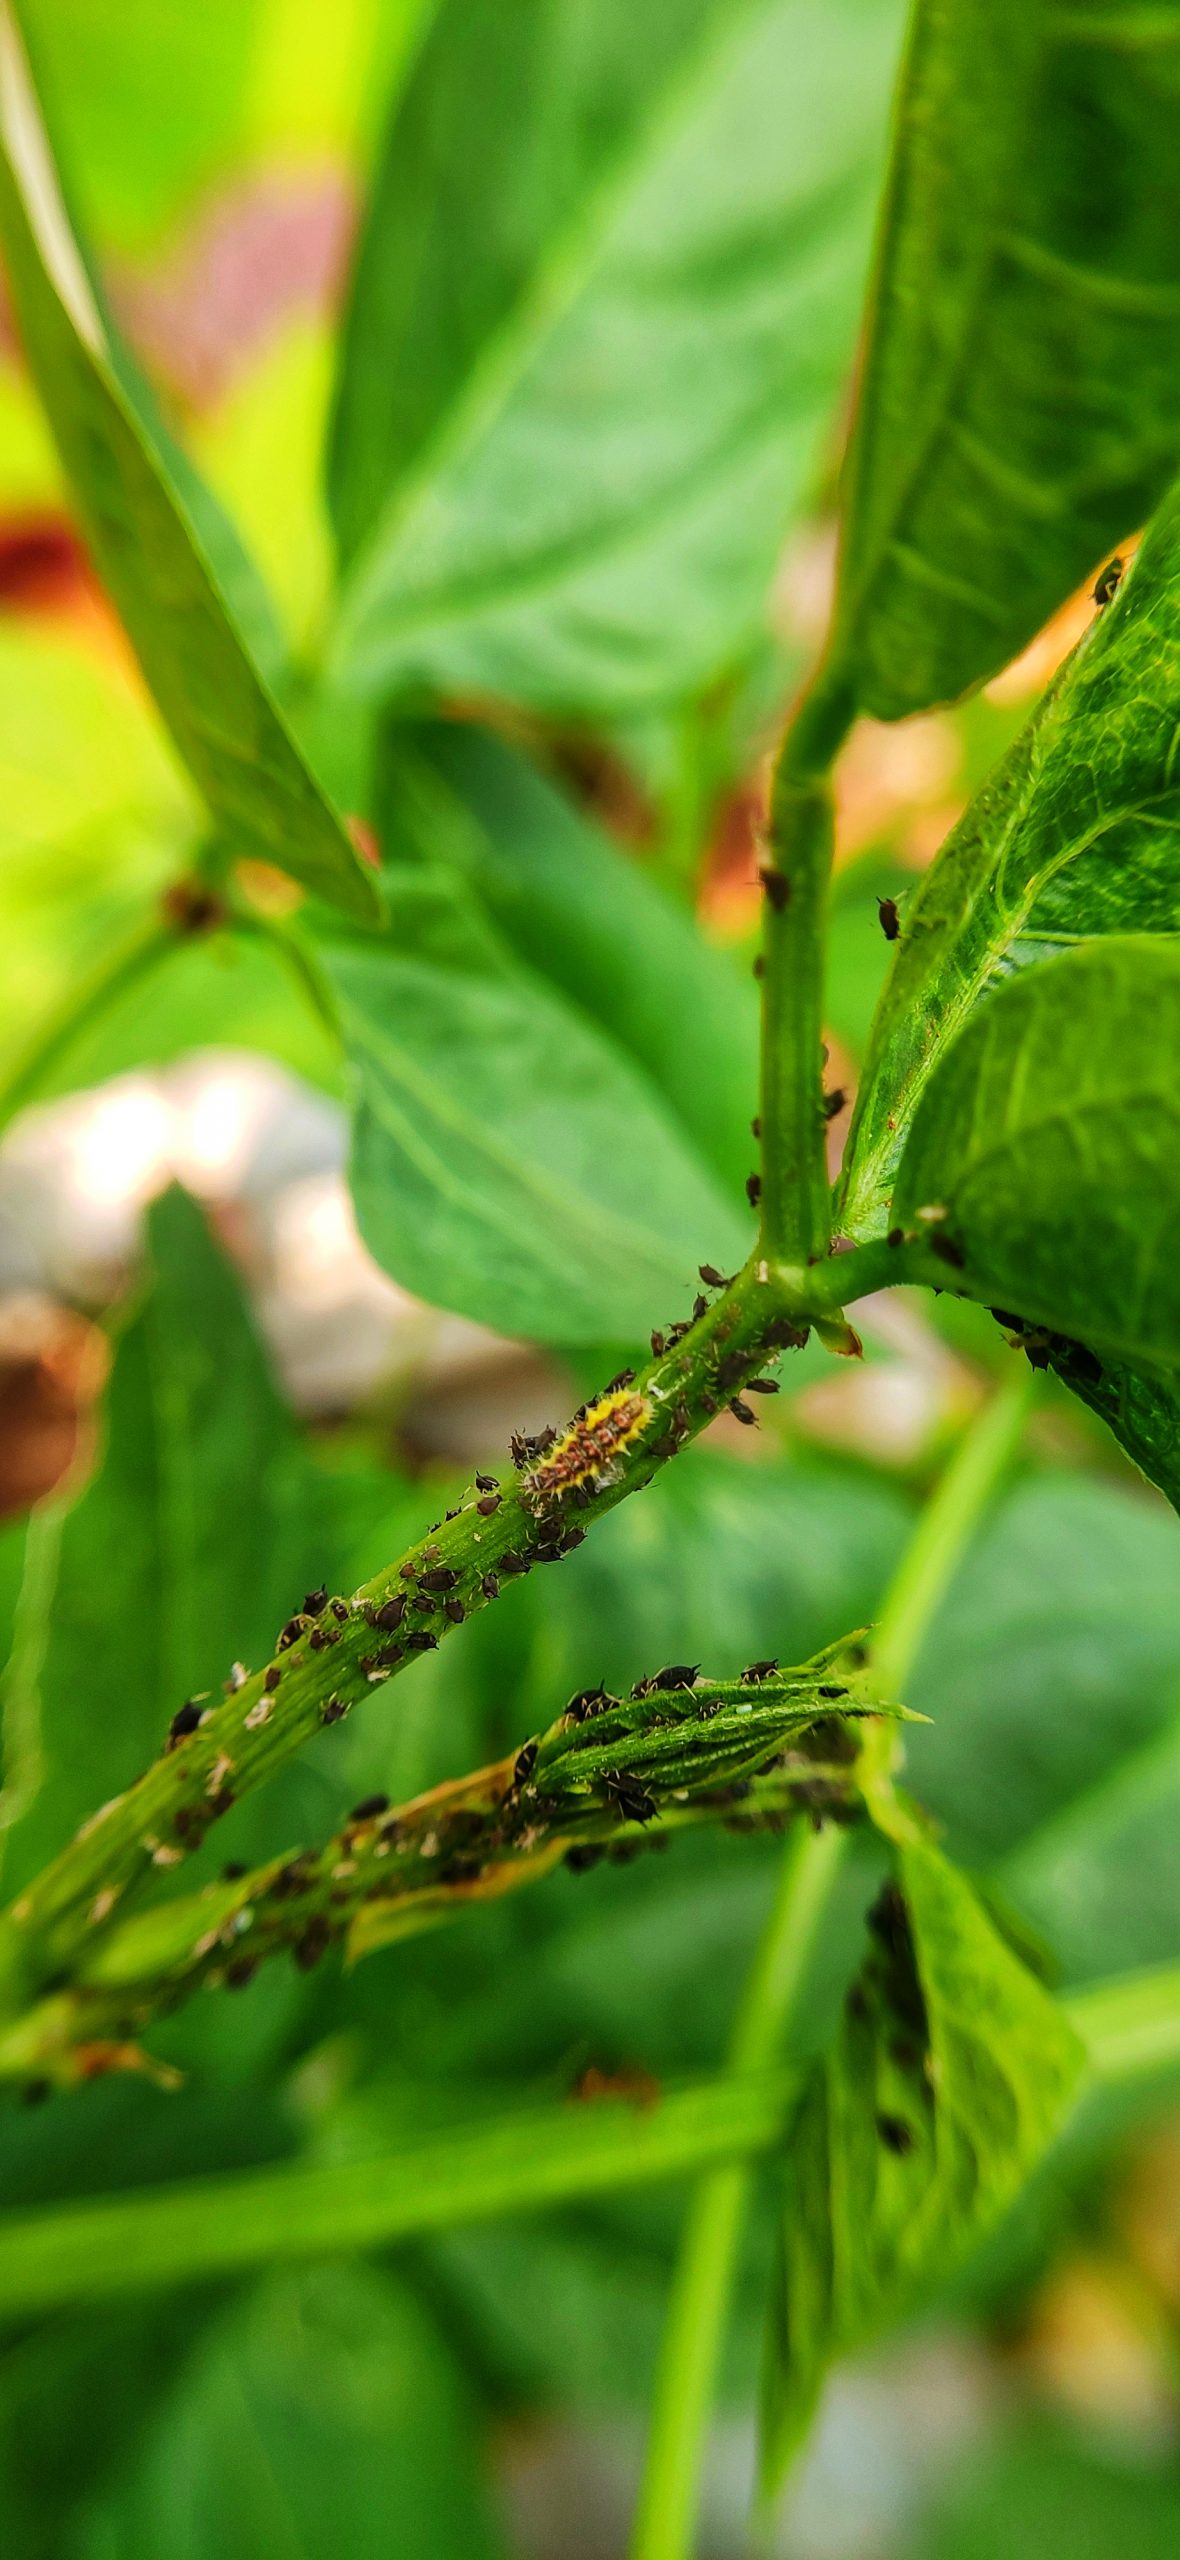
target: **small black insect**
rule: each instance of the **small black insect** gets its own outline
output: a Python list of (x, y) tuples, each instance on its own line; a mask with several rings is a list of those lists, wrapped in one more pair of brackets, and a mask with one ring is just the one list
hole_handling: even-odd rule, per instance
[(632, 1368), (625, 1368), (614, 1376), (603, 1391), (604, 1397), (617, 1393), (635, 1383), (636, 1371)]
[(490, 1493), (497, 1490), (497, 1480), (492, 1476), (476, 1471), (474, 1480), (477, 1490), (482, 1493)]
[(406, 1635), (405, 1642), (407, 1650), (422, 1652), (438, 1648), (438, 1639), (436, 1635), (424, 1630), (415, 1630)]
[(349, 1711), (348, 1703), (336, 1695), (332, 1695), (324, 1703), (321, 1709), (321, 1720), (323, 1724), (330, 1725), (346, 1717)]
[(390, 1797), (384, 1792), (374, 1792), (360, 1801), (352, 1810), (349, 1817), (350, 1822), (361, 1822), (378, 1817), (388, 1811), (390, 1804)]
[(740, 1675), (742, 1682), (751, 1684), (760, 1682), (776, 1675), (779, 1667), (777, 1660), (772, 1657), (755, 1661), (746, 1667)]
[(735, 1396), (729, 1399), (729, 1410), (736, 1420), (745, 1425), (754, 1425), (758, 1419), (753, 1409), (739, 1397)]
[(904, 1231), (900, 1226), (895, 1226), (888, 1231), (886, 1238), (887, 1246), (892, 1249), (900, 1247), (905, 1240)]
[(899, 916), (896, 901), (890, 897), (882, 898), (878, 897), (877, 901), (881, 928), (887, 941), (892, 942), (898, 938), (900, 930)]
[(724, 1276), (711, 1264), (699, 1266), (699, 1276), (708, 1288), (725, 1288), (728, 1284)]
[(171, 1721), (168, 1731), (169, 1744), (174, 1745), (196, 1730), (200, 1723), (203, 1711), (200, 1702), (194, 1699), (187, 1699), (176, 1712)]
[(829, 1684), (818, 1685), (816, 1693), (818, 1697), (828, 1699), (836, 1699), (844, 1697), (846, 1693), (845, 1688), (840, 1684)]
[(502, 1499), (501, 1494), (497, 1491), (482, 1496), (477, 1502), (476, 1508), (481, 1517), (487, 1518), (493, 1516), (499, 1507)]
[(448, 1598), (444, 1603), (444, 1614), (449, 1622), (457, 1624), (463, 1622), (465, 1612), (461, 1602), (453, 1598)]
[(966, 1257), (962, 1247), (955, 1238), (939, 1227), (932, 1232), (930, 1239), (931, 1249), (935, 1255), (952, 1267), (959, 1269), (964, 1267)]
[(662, 1331), (653, 1330), (650, 1336), (650, 1345), (653, 1356), (658, 1357), (662, 1356), (666, 1348), (665, 1337)]
[(583, 1689), (569, 1699), (564, 1713), (571, 1722), (579, 1723), (590, 1719), (602, 1711), (606, 1706), (617, 1703), (605, 1689), (601, 1682), (597, 1687)]
[(776, 1395), (781, 1391), (778, 1381), (767, 1379), (751, 1379), (746, 1382), (745, 1392), (760, 1395)]
[(523, 1786), (530, 1777), (535, 1766), (538, 1754), (538, 1744), (536, 1740), (530, 1740), (521, 1749), (514, 1764), (513, 1781), (517, 1787)]
[(761, 1196), (762, 1186), (760, 1173), (754, 1171), (747, 1176), (745, 1186), (746, 1194), (749, 1204), (753, 1207), (759, 1203)]
[(825, 1092), (823, 1099), (823, 1116), (826, 1122), (833, 1120), (845, 1106), (847, 1095), (845, 1089), (837, 1087)]
[(326, 1953), (331, 1942), (331, 1932), (328, 1920), (321, 1915), (316, 1915), (311, 1920), (294, 1948), (294, 1960), (300, 1971), (309, 1971), (315, 1967)]
[(679, 1446), (679, 1441), (674, 1433), (665, 1433), (649, 1444), (652, 1453), (662, 1458), (667, 1458), (676, 1454)]
[(448, 1567), (435, 1567), (419, 1575), (420, 1589), (433, 1593), (442, 1593), (455, 1589), (461, 1578), (458, 1572)]
[(489, 1571), (482, 1576), (480, 1588), (483, 1594), (488, 1600), (495, 1600), (499, 1595), (500, 1586), (496, 1574)]
[(399, 1577), (406, 1581), (416, 1581), (418, 1577), (418, 1567), (410, 1560), (406, 1560), (399, 1567)]
[(640, 1782), (630, 1774), (614, 1771), (605, 1774), (603, 1782), (609, 1799), (624, 1819), (644, 1825), (656, 1817), (659, 1809), (656, 1800)]
[(303, 1612), (310, 1616), (318, 1616), (323, 1610), (327, 1601), (327, 1586), (320, 1586), (305, 1595), (303, 1603)]
[(343, 1624), (347, 1621), (350, 1614), (348, 1604), (341, 1599), (335, 1597), (331, 1603), (331, 1611), (338, 1623)]
[(671, 1664), (651, 1675), (651, 1687), (656, 1690), (670, 1691), (687, 1690), (693, 1688), (700, 1669), (700, 1664)]
[(698, 1293), (694, 1298), (692, 1310), (693, 1321), (700, 1321), (708, 1311), (708, 1301), (703, 1293)]
[(600, 1862), (606, 1853), (603, 1844), (587, 1843), (573, 1846), (566, 1852), (563, 1863), (570, 1872), (575, 1874), (588, 1871)]
[(775, 912), (780, 914), (789, 903), (791, 895), (791, 883), (787, 876), (776, 867), (767, 865), (760, 870), (761, 884)]
[(1111, 602), (1121, 583), (1124, 574), (1125, 564), (1122, 557), (1116, 555), (1100, 572), (1092, 592), (1092, 601), (1101, 610)]
[(517, 1552), (509, 1550), (498, 1558), (498, 1571), (509, 1576), (526, 1574), (530, 1568), (528, 1560)]
[(263, 1684), (264, 1693), (273, 1693), (277, 1688), (282, 1677), (281, 1668), (276, 1664), (272, 1664), (267, 1669), (264, 1675)]
[(339, 1630), (317, 1626), (312, 1629), (309, 1639), (309, 1646), (312, 1651), (317, 1653), (330, 1648), (340, 1641)]
[(877, 2131), (883, 2145), (898, 2157), (905, 2157), (913, 2150), (916, 2140), (915, 2132), (907, 2121), (893, 2114), (879, 2113), (876, 2119)]
[(406, 1614), (407, 1600), (405, 1594), (398, 1594), (367, 1611), (370, 1624), (377, 1628), (392, 1632), (401, 1624)]

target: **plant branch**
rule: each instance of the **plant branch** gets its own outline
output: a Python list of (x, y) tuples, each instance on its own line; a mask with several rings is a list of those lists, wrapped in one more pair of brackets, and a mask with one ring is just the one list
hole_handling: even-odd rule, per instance
[[(291, 2162), (0, 2217), (0, 2316), (12, 2317), (347, 2251), (379, 2248), (410, 2237), (699, 2172), (719, 2162), (748, 2163), (780, 2153), (798, 2095), (798, 2074), (784, 2069), (749, 2077), (726, 2075), (678, 2089), (520, 2110), (364, 2160), (322, 2166)], [(1180, 2070), (1180, 1968), (1164, 1966), (1073, 1993), (1064, 2003), (1100, 2087), (1115, 2088)]]
[(638, 1832), (664, 1839), (690, 1823), (728, 1821), (741, 1828), (778, 1827), (802, 1807), (854, 1822), (861, 1811), (857, 1774), (859, 1748), (847, 1722), (889, 1713), (864, 1686), (863, 1645), (856, 1638), (793, 1671), (754, 1665), (751, 1676), (730, 1682), (694, 1681), (691, 1666), (674, 1666), (676, 1685), (645, 1680), (624, 1700), (600, 1691), (580, 1693), (550, 1728), (507, 1758), (393, 1810), (382, 1797), (360, 1805), (340, 1834), (319, 1851), (294, 1853), (116, 1923), (82, 1954), (69, 1980), (0, 2031), (0, 2078), (69, 2085), (110, 2068), (143, 2066), (134, 2039), (154, 2016), (171, 2011), (203, 1984), (244, 1985), (267, 1957), (287, 1950), (306, 1969), (343, 1938), (353, 1959), (546, 1875), (563, 1857), (582, 1868), (611, 1853), (631, 1855)]
[[(852, 1253), (808, 1271), (772, 1272), (765, 1259), (752, 1262), (688, 1323), (654, 1336), (652, 1362), (576, 1416), (565, 1433), (514, 1445), (516, 1472), (488, 1491), (476, 1485), (449, 1517), (353, 1595), (294, 1611), (267, 1665), (251, 1674), (234, 1665), (222, 1704), (206, 1709), (187, 1701), (178, 1711), (163, 1756), (136, 1782), (92, 1816), (62, 1852), (0, 1917), (0, 1991), (9, 2015), (71, 1972), (82, 1951), (131, 1893), (198, 1847), (213, 1823), (246, 1792), (268, 1780), (320, 1727), (338, 1722), (374, 1686), (382, 1685), (498, 1595), (503, 1582), (567, 1554), (601, 1515), (642, 1486), (785, 1348), (802, 1342), (810, 1320), (836, 1308), (843, 1288), (857, 1285), (862, 1257)], [(883, 1249), (867, 1247), (866, 1269)]]
[[(686, 2217), (666, 2316), (631, 2560), (674, 2560), (690, 2549), (708, 2421), (749, 2187), (749, 2167), (737, 2161), (715, 2171), (694, 2190)], [(733, 2075), (766, 2070), (776, 2055), (791, 2016), (843, 1848), (844, 1831), (829, 1823), (819, 1830), (797, 1824), (783, 1863), (777, 1895), (744, 1992), (730, 2046), (729, 2067)]]
[(827, 772), (851, 721), (851, 702), (840, 682), (822, 672), (797, 709), (784, 738), (773, 778), (767, 852), (761, 873), (763, 887), (761, 1131), (762, 1250), (771, 1259), (808, 1265), (825, 1255), (830, 1233), (830, 1191), (826, 1162), (822, 1035), (825, 928), (834, 820)]
[[(750, 2169), (735, 2165), (704, 2180), (690, 2206), (675, 2275), (658, 2375), (632, 2560), (689, 2560), (705, 2443), (750, 2185)], [(1005, 1385), (972, 1423), (913, 1531), (887, 1592), (870, 1651), (880, 1695), (903, 1687), (926, 1629), (975, 1528), (1014, 1453), (1028, 1412), (1028, 1371)], [(803, 1846), (791, 1841), (780, 1889), (739, 2010), (730, 2060), (771, 2060), (780, 2048), (798, 1983), (844, 1853), (847, 1831), (835, 1829)], [(869, 1730), (860, 1763), (869, 1808), (892, 1818), (891, 1782), (898, 1751), (898, 1736), (883, 1723)], [(779, 1965), (785, 1967), (785, 1989), (764, 1998), (763, 1985), (780, 1982)], [(789, 1935), (797, 1926), (801, 1945), (792, 1970)]]

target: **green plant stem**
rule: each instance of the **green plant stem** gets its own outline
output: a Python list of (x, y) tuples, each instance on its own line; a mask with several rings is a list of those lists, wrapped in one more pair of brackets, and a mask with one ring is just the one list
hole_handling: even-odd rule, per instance
[[(643, 2479), (632, 2545), (632, 2560), (675, 2560), (690, 2549), (707, 2429), (749, 2187), (749, 2166), (739, 2161), (714, 2172), (696, 2188), (687, 2212), (664, 2330)], [(847, 1835), (833, 1824), (818, 1831), (798, 1822), (782, 1865), (776, 1899), (744, 1991), (728, 2057), (734, 2074), (767, 2068), (775, 2055), (792, 2012)]]
[(175, 924), (155, 913), (104, 956), (43, 1022), (0, 1089), (0, 1129), (37, 1097), (57, 1065), (87, 1028), (177, 948), (179, 938)]
[[(0, 2007), (14, 2015), (71, 1971), (77, 1957), (130, 1894), (199, 1846), (211, 1826), (243, 1794), (267, 1780), (324, 1724), (333, 1724), (471, 1614), (493, 1602), (503, 1581), (560, 1556), (703, 1429), (733, 1393), (802, 1337), (812, 1317), (838, 1308), (844, 1288), (872, 1285), (882, 1249), (872, 1246), (809, 1271), (773, 1269), (763, 1258), (752, 1260), (697, 1321), (654, 1357), (627, 1390), (631, 1420), (615, 1456), (583, 1486), (584, 1508), (567, 1492), (543, 1496), (532, 1459), (505, 1478), (495, 1509), (484, 1511), (474, 1488), (454, 1513), (354, 1594), (314, 1620), (297, 1612), (269, 1664), (251, 1674), (232, 1673), (224, 1700), (120, 1796), (101, 1808), (0, 1919)], [(408, 1631), (375, 1631), (374, 1612), (410, 1594)]]
[(129, 2041), (205, 1984), (243, 1985), (265, 1960), (288, 1951), (306, 1968), (343, 1937), (352, 1960), (538, 1880), (570, 1853), (587, 1865), (622, 1836), (669, 1838), (687, 1826), (720, 1821), (745, 1831), (782, 1826), (801, 1807), (819, 1807), (850, 1822), (862, 1817), (857, 1748), (843, 1727), (893, 1713), (865, 1687), (864, 1674), (835, 1647), (802, 1668), (755, 1681), (702, 1682), (688, 1691), (641, 1693), (624, 1700), (582, 1699), (518, 1752), (396, 1808), (363, 1806), (325, 1847), (283, 1856), (112, 1924), (81, 1951), (68, 1981), (0, 2029), (0, 2079), (70, 2086), (102, 2069), (141, 2067), (143, 2057)]
[(762, 867), (764, 894), (762, 962), (761, 1183), (762, 1250), (770, 1259), (809, 1264), (826, 1254), (830, 1233), (830, 1191), (826, 1162), (822, 1041), (825, 928), (832, 853), (833, 815), (828, 770), (849, 726), (852, 704), (838, 680), (823, 672), (797, 709), (784, 738), (772, 785), (767, 858)]
[[(352, 2249), (373, 2249), (416, 2235), (695, 2173), (716, 2163), (750, 2163), (780, 2151), (798, 2093), (798, 2073), (782, 2069), (745, 2078), (728, 2075), (636, 2100), (618, 2096), (578, 2105), (551, 2105), (432, 2135), (428, 2142), (329, 2166), (293, 2162), (0, 2216), (0, 2317), (15, 2317)], [(1180, 1966), (1151, 1969), (1075, 1993), (1063, 2005), (1086, 2050), (1098, 2086), (1115, 2090), (1175, 2074), (1180, 2065)]]
[[(675, 2276), (659, 2366), (631, 2560), (690, 2560), (708, 2423), (751, 2181), (750, 2169), (736, 2165), (705, 2180), (690, 2206)], [(974, 1420), (921, 1515), (886, 1594), (871, 1651), (879, 1696), (892, 1695), (904, 1685), (926, 1628), (1019, 1442), (1033, 1381), (1022, 1363), (1023, 1374), (1007, 1382)], [(730, 2057), (773, 2058), (789, 2027), (791, 2007), (845, 1849), (848, 1832), (834, 1829), (790, 1843), (780, 1888), (739, 2013)], [(868, 1788), (881, 1788), (894, 1762), (896, 1741), (882, 1724), (861, 1755)], [(798, 1963), (779, 1975), (783, 1933), (799, 1927)]]
[(907, 1686), (919, 1648), (979, 1521), (1017, 1453), (1036, 1391), (1035, 1372), (1022, 1359), (982, 1408), (962, 1438), (933, 1495), (924, 1508), (889, 1589), (872, 1639), (872, 1656), (882, 1695), (899, 1695)]

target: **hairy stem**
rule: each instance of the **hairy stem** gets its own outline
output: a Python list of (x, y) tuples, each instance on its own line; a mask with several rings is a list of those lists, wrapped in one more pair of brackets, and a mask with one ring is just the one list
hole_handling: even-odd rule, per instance
[[(659, 2370), (632, 2560), (690, 2560), (705, 2442), (751, 2180), (749, 2170), (736, 2165), (704, 2180), (690, 2207), (673, 2287)], [(918, 1520), (888, 1589), (870, 1652), (880, 1695), (903, 1687), (925, 1632), (976, 1527), (1015, 1453), (1027, 1413), (1030, 1372), (1006, 1382), (973, 1422)], [(750, 2007), (760, 2017), (758, 1985), (774, 1970), (781, 1929), (795, 1925), (794, 1895), (800, 1892), (802, 1946), (798, 1968), (780, 2005), (767, 2001), (768, 2037), (761, 2058), (774, 2059), (789, 2017), (790, 2005), (844, 1853), (848, 1833), (837, 1829), (814, 1840), (809, 1865), (794, 1840), (788, 1849), (784, 1877), (739, 2013), (732, 2052), (736, 2058)], [(869, 1801), (886, 1787), (896, 1756), (896, 1739), (883, 1722), (867, 1736), (861, 1764)]]
[(830, 1192), (826, 1163), (822, 1031), (825, 925), (832, 850), (833, 814), (827, 772), (849, 726), (851, 703), (838, 682), (822, 674), (800, 704), (783, 740), (772, 787), (767, 856), (761, 874), (764, 889), (761, 1120), (762, 1249), (770, 1258), (809, 1265), (826, 1254), (830, 1232)]
[[(287, 1950), (305, 1970), (342, 1937), (354, 1959), (536, 1880), (564, 1859), (579, 1870), (609, 1855), (630, 1857), (644, 1836), (659, 1846), (688, 1825), (722, 1821), (743, 1831), (782, 1826), (802, 1807), (848, 1822), (860, 1818), (858, 1721), (867, 1731), (892, 1710), (865, 1689), (859, 1638), (794, 1671), (759, 1664), (737, 1682), (694, 1681), (690, 1666), (674, 1666), (675, 1686), (643, 1680), (626, 1700), (597, 1691), (580, 1693), (550, 1728), (504, 1759), (392, 1810), (381, 1796), (358, 1805), (343, 1831), (322, 1849), (288, 1855), (117, 1923), (82, 1954), (69, 1980), (0, 2031), (0, 2077), (67, 2086), (107, 2069), (142, 2066), (144, 2058), (129, 2040), (204, 1984), (245, 1985), (265, 1959)], [(749, 2069), (760, 2059), (756, 2040), (737, 2057)]]
[[(235, 1665), (222, 1704), (210, 1709), (185, 1704), (162, 1757), (141, 1778), (97, 1813), (0, 1918), (0, 1990), (10, 2015), (70, 1972), (77, 1957), (130, 1894), (198, 1847), (213, 1823), (244, 1793), (269, 1779), (317, 1730), (340, 1720), (355, 1703), (496, 1598), (504, 1581), (565, 1555), (603, 1514), (652, 1478), (753, 1377), (804, 1336), (811, 1316), (836, 1307), (842, 1289), (859, 1281), (856, 1254), (830, 1261), (812, 1273), (772, 1271), (765, 1259), (752, 1262), (691, 1322), (653, 1338), (653, 1358), (638, 1376), (617, 1385), (549, 1445), (522, 1449), (516, 1471), (495, 1489), (474, 1488), (451, 1515), (353, 1595), (295, 1611), (268, 1665), (250, 1675)], [(879, 1249), (869, 1247), (866, 1274)]]

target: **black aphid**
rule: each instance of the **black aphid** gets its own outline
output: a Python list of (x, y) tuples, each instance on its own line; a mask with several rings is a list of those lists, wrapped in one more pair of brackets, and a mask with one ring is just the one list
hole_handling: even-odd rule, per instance
[(455, 1589), (461, 1578), (459, 1572), (447, 1567), (435, 1567), (421, 1574), (419, 1580), (421, 1589), (433, 1593), (443, 1593)]
[(904, 2157), (913, 2150), (916, 2140), (914, 2129), (906, 2120), (889, 2113), (879, 2113), (876, 2119), (877, 2131), (883, 2145), (897, 2156)]
[(953, 1268), (960, 1269), (964, 1267), (966, 1257), (960, 1243), (943, 1229), (935, 1228), (930, 1237), (931, 1249), (935, 1255)]
[(483, 1594), (488, 1600), (495, 1600), (499, 1595), (500, 1586), (496, 1574), (492, 1572), (483, 1574), (480, 1587)]
[(1092, 600), (1100, 610), (1110, 603), (1118, 589), (1124, 573), (1125, 563), (1121, 556), (1115, 556), (1099, 574), (1092, 592)]
[(535, 1766), (538, 1754), (538, 1744), (536, 1740), (530, 1740), (521, 1749), (514, 1764), (513, 1781), (517, 1787), (523, 1786), (530, 1777)]
[(401, 1625), (406, 1613), (407, 1601), (405, 1594), (398, 1594), (375, 1606), (366, 1612), (371, 1626), (392, 1632)]
[(200, 1723), (203, 1710), (201, 1704), (196, 1700), (188, 1698), (176, 1712), (169, 1725), (168, 1738), (170, 1744), (174, 1745), (197, 1729)]
[(712, 1288), (722, 1289), (729, 1285), (725, 1277), (711, 1264), (699, 1265), (699, 1276), (706, 1286)]
[(791, 884), (789, 878), (776, 867), (767, 865), (760, 870), (760, 878), (763, 889), (776, 913), (781, 913), (789, 903), (791, 895)]
[(752, 1207), (757, 1205), (760, 1200), (762, 1187), (760, 1174), (756, 1171), (750, 1173), (746, 1179), (745, 1188), (748, 1201)]
[(327, 1601), (327, 1586), (320, 1586), (305, 1595), (303, 1603), (303, 1612), (310, 1616), (318, 1616), (323, 1610)]
[(729, 1410), (736, 1420), (745, 1425), (752, 1425), (756, 1423), (757, 1417), (753, 1409), (745, 1403), (741, 1397), (735, 1396), (729, 1399)]
[(892, 942), (898, 938), (900, 931), (900, 922), (896, 901), (890, 897), (882, 898), (878, 897), (877, 902), (881, 929), (887, 941)]
[(700, 1664), (671, 1664), (652, 1674), (651, 1685), (654, 1690), (669, 1691), (687, 1690), (693, 1688), (700, 1669)]
[(493, 1516), (500, 1506), (502, 1495), (497, 1491), (483, 1495), (477, 1502), (476, 1508), (481, 1517), (487, 1518)]
[(424, 1630), (414, 1630), (405, 1637), (406, 1650), (423, 1652), (438, 1648), (438, 1639), (436, 1635)]
[(497, 1481), (495, 1477), (476, 1471), (474, 1480), (477, 1490), (482, 1493), (491, 1493), (497, 1490)]
[(374, 1792), (360, 1801), (352, 1810), (349, 1816), (350, 1822), (361, 1822), (378, 1817), (389, 1810), (390, 1798), (385, 1792)]
[(754, 1661), (744, 1669), (740, 1676), (743, 1683), (752, 1684), (760, 1682), (777, 1674), (779, 1666), (777, 1660), (769, 1658)]
[(272, 1664), (266, 1670), (263, 1680), (263, 1688), (265, 1693), (273, 1693), (277, 1688), (282, 1677), (281, 1668), (276, 1664)]

